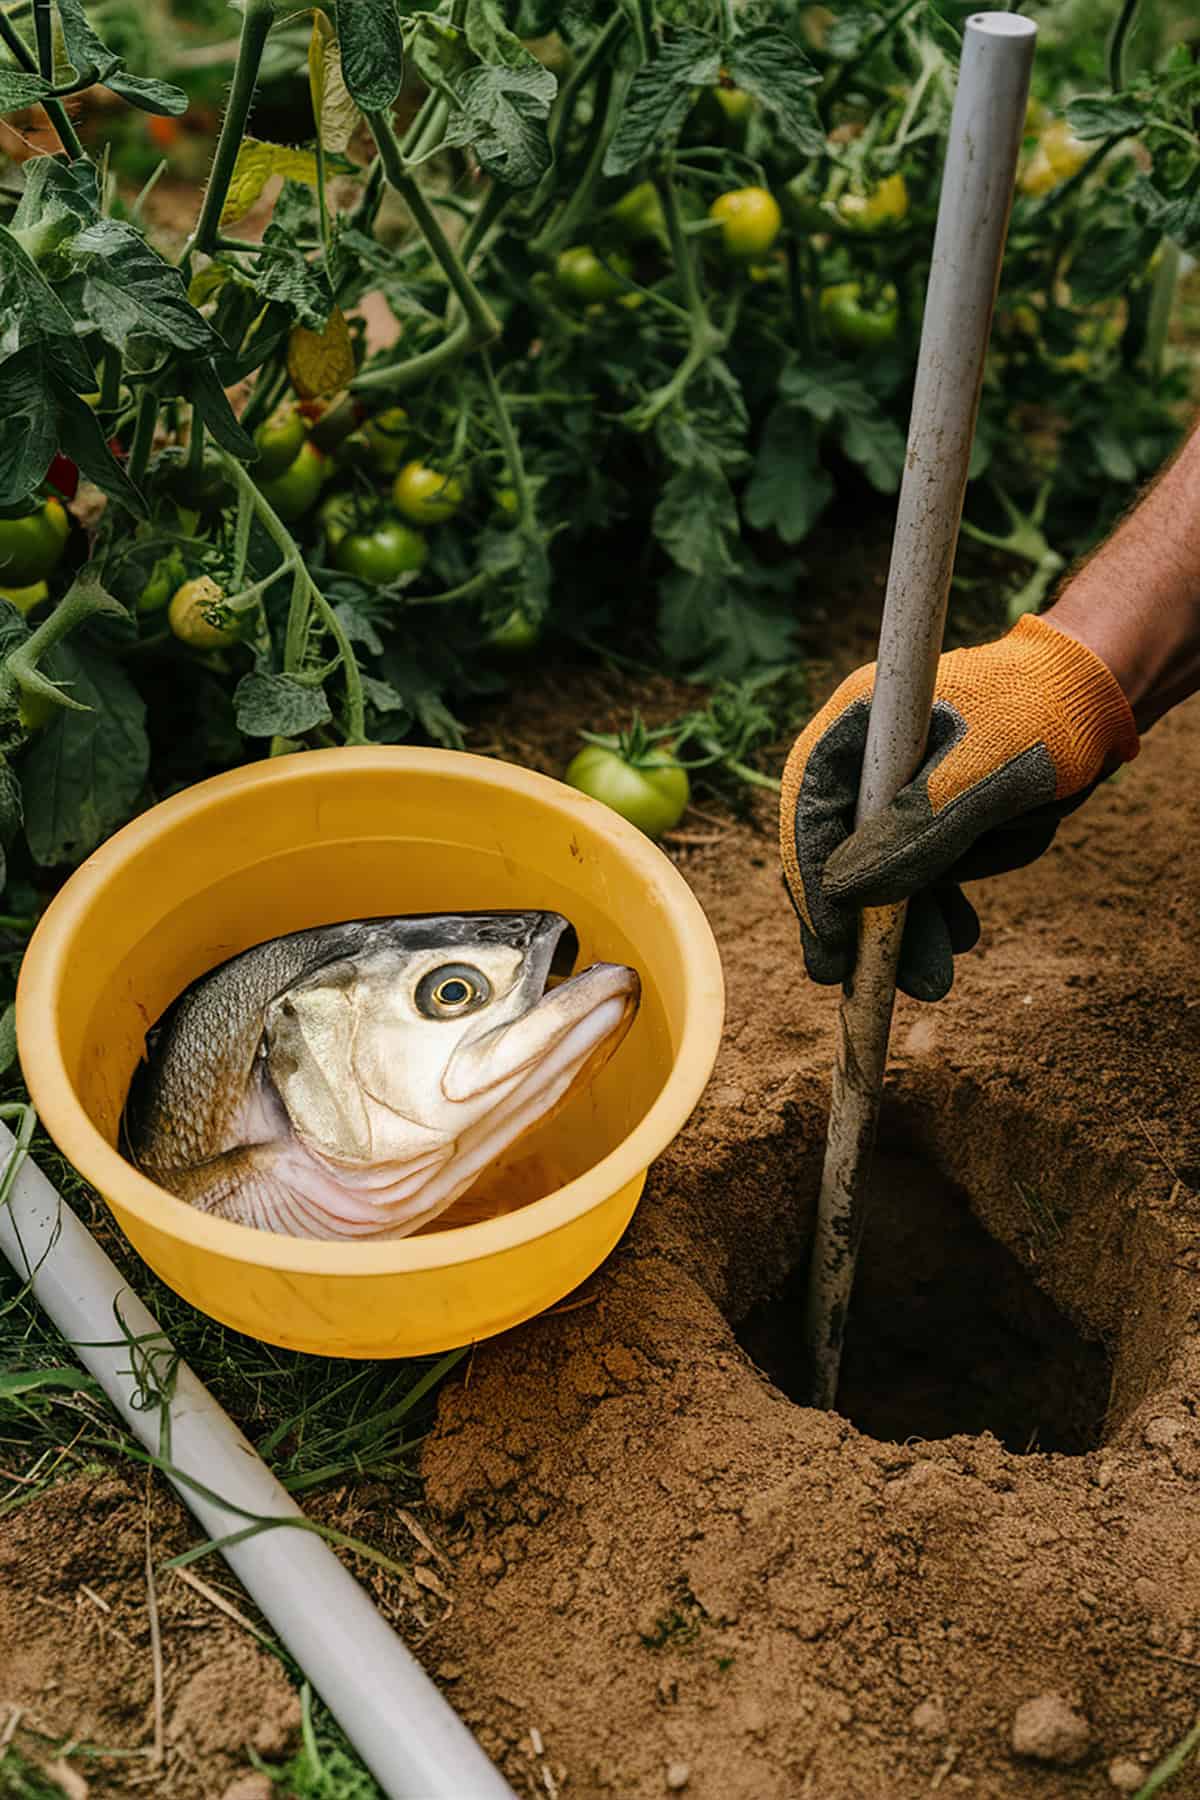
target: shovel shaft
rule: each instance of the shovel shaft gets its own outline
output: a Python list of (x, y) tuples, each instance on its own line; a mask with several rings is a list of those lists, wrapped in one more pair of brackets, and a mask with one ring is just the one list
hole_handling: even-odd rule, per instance
[[(886, 807), (914, 775), (924, 754), (985, 360), (1024, 124), (1036, 26), (1013, 13), (978, 13), (967, 20), (941, 190), (912, 407), (857, 810), (858, 823)], [(861, 1232), (886, 1060), (904, 915), (904, 907), (868, 909), (861, 915), (856, 966), (841, 1005), (827, 1145), (819, 1200), (806, 1325), (815, 1406), (831, 1407), (836, 1395), (843, 1335)]]

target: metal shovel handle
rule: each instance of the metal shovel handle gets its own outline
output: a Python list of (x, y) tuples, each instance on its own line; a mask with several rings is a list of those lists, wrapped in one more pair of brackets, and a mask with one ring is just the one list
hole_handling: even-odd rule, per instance
[[(975, 13), (967, 20), (942, 182), (902, 483), (880, 635), (877, 670), (857, 807), (857, 823), (884, 809), (915, 774), (925, 750), (985, 360), (1023, 130), (1037, 26), (1015, 13)], [(843, 999), (809, 1293), (807, 1334), (817, 1407), (833, 1406), (876, 1131), (905, 911), (902, 907), (866, 909), (861, 917), (856, 967)]]

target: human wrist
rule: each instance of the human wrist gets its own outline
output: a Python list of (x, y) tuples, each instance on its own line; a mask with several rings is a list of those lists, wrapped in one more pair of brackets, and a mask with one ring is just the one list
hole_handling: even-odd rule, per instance
[(1195, 689), (1200, 679), (1200, 602), (1186, 606), (1114, 601), (1110, 593), (1090, 592), (1086, 568), (1076, 582), (1071, 583), (1042, 617), (1046, 624), (1086, 647), (1108, 667), (1129, 702), (1139, 732), (1144, 732), (1177, 702)]

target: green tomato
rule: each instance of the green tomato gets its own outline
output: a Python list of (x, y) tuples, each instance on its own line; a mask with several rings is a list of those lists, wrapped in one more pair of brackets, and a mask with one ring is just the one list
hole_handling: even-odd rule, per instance
[(393, 501), (399, 512), (412, 523), (423, 525), (441, 523), (452, 517), (462, 503), (464, 496), (462, 485), (458, 480), (418, 461), (410, 461), (396, 477), (392, 491)]
[(403, 465), (404, 453), (410, 435), (408, 414), (402, 406), (389, 408), (367, 420), (362, 431), (376, 467), (382, 474), (395, 475)]
[(356, 524), (358, 510), (354, 496), (347, 491), (336, 491), (323, 501), (318, 512), (318, 520), (330, 551), (334, 551)]
[(752, 96), (732, 84), (727, 86), (722, 82), (713, 89), (715, 99), (726, 119), (732, 124), (739, 126), (745, 123), (751, 113), (754, 104)]
[(399, 520), (384, 519), (370, 528), (347, 531), (335, 547), (334, 558), (337, 568), (370, 586), (386, 586), (404, 573), (420, 570), (427, 559), (428, 547), (424, 537)]
[(616, 252), (607, 258), (609, 268), (589, 245), (577, 245), (561, 252), (556, 261), (555, 276), (560, 292), (571, 301), (584, 305), (601, 303), (617, 297), (626, 291), (614, 270), (628, 276), (631, 266), (627, 258)]
[(721, 223), (723, 248), (730, 259), (741, 262), (755, 262), (768, 252), (778, 235), (782, 221), (780, 209), (772, 194), (760, 187), (748, 187), (723, 193), (710, 205), (709, 216)]
[(300, 414), (292, 409), (281, 409), (257, 428), (253, 438), (260, 455), (254, 470), (260, 481), (272, 481), (282, 475), (294, 464), (307, 440), (307, 428)]
[(258, 484), (263, 497), (285, 523), (293, 523), (309, 512), (317, 499), (325, 480), (326, 459), (312, 443), (305, 441), (298, 455), (284, 473), (273, 480), (262, 481)]
[(219, 615), (226, 596), (222, 587), (210, 577), (202, 576), (185, 582), (172, 597), (168, 610), (168, 623), (173, 634), (189, 647), (201, 650), (215, 650), (236, 642), (241, 635), (241, 622), (235, 619), (224, 620)]
[(511, 486), (506, 486), (495, 490), (493, 498), (496, 510), (510, 519), (515, 519), (519, 512), (519, 499), (515, 488)]
[(49, 498), (40, 507), (18, 518), (0, 519), (0, 581), (6, 589), (22, 589), (45, 579), (53, 572), (61, 559), (70, 530), (68, 515), (58, 500)]
[(852, 193), (844, 194), (838, 202), (838, 215), (841, 223), (850, 230), (866, 234), (874, 234), (902, 223), (909, 210), (909, 200), (905, 177), (898, 172), (881, 181), (865, 195)]
[(667, 751), (653, 751), (636, 764), (626, 759), (618, 749), (589, 744), (576, 754), (567, 767), (564, 778), (570, 786), (606, 804), (653, 839), (677, 825), (689, 804), (690, 790), (687, 773)]
[(846, 282), (825, 288), (821, 294), (820, 304), (822, 317), (833, 340), (844, 347), (855, 349), (883, 347), (892, 342), (897, 334), (899, 315), (896, 288), (887, 283), (872, 300), (864, 300), (859, 282)]
[(232, 507), (236, 501), (236, 491), (217, 456), (205, 455), (201, 467), (193, 468), (186, 462), (174, 462), (168, 466), (161, 479), (166, 491), (178, 506), (197, 515), (219, 512)]
[(177, 548), (156, 560), (143, 588), (136, 600), (136, 610), (142, 614), (161, 610), (183, 584), (186, 578), (186, 568), (182, 554)]
[(502, 654), (520, 655), (534, 648), (539, 642), (542, 635), (540, 622), (518, 606), (505, 617), (497, 622), (488, 633), (487, 641), (492, 648)]
[(644, 181), (628, 191), (608, 209), (607, 217), (619, 235), (631, 243), (664, 235), (665, 223), (658, 193), (652, 181)]

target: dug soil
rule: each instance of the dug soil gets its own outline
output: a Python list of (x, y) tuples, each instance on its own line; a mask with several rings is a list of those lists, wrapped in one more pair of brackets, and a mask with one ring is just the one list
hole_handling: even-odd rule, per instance
[[(769, 799), (747, 820), (692, 815), (669, 849), (709, 915), (726, 963), (729, 1018), (715, 1076), (690, 1125), (654, 1169), (631, 1229), (602, 1270), (561, 1309), (480, 1348), (448, 1383), (423, 1458), (427, 1526), (444, 1557), (399, 1618), (425, 1663), (520, 1795), (622, 1800), (901, 1800), (932, 1792), (1014, 1800), (1130, 1794), (1195, 1721), (1200, 1687), (1200, 1128), (1194, 1094), (1200, 1039), (1200, 702), (1190, 703), (1149, 734), (1141, 759), (1072, 818), (1042, 862), (976, 891), (986, 934), (942, 1006), (899, 1001), (875, 1187), (837, 1412), (806, 1408), (796, 1326), (823, 1138), (837, 999), (802, 980), (794, 922), (780, 882)], [(144, 1747), (153, 1712), (140, 1493), (109, 1477), (63, 1484), (0, 1528), (0, 1696), (49, 1731)], [(245, 1629), (177, 1579), (162, 1584), (163, 1723), (173, 1796), (215, 1796), (295, 1731), (295, 1703), (279, 1669)], [(628, 712), (630, 689), (592, 672), (487, 721), (487, 747), (556, 771), (582, 717), (597, 727)], [(152, 1770), (108, 1761), (81, 1767), (95, 1794), (155, 1793)], [(348, 1492), (326, 1514), (369, 1538), (388, 1497)], [(183, 1519), (155, 1500), (155, 1557), (187, 1541)], [(1171, 1796), (1200, 1796), (1200, 1762), (1175, 1776)], [(676, 697), (651, 685), (642, 701), (669, 709)], [(200, 1569), (246, 1609), (218, 1566)]]

